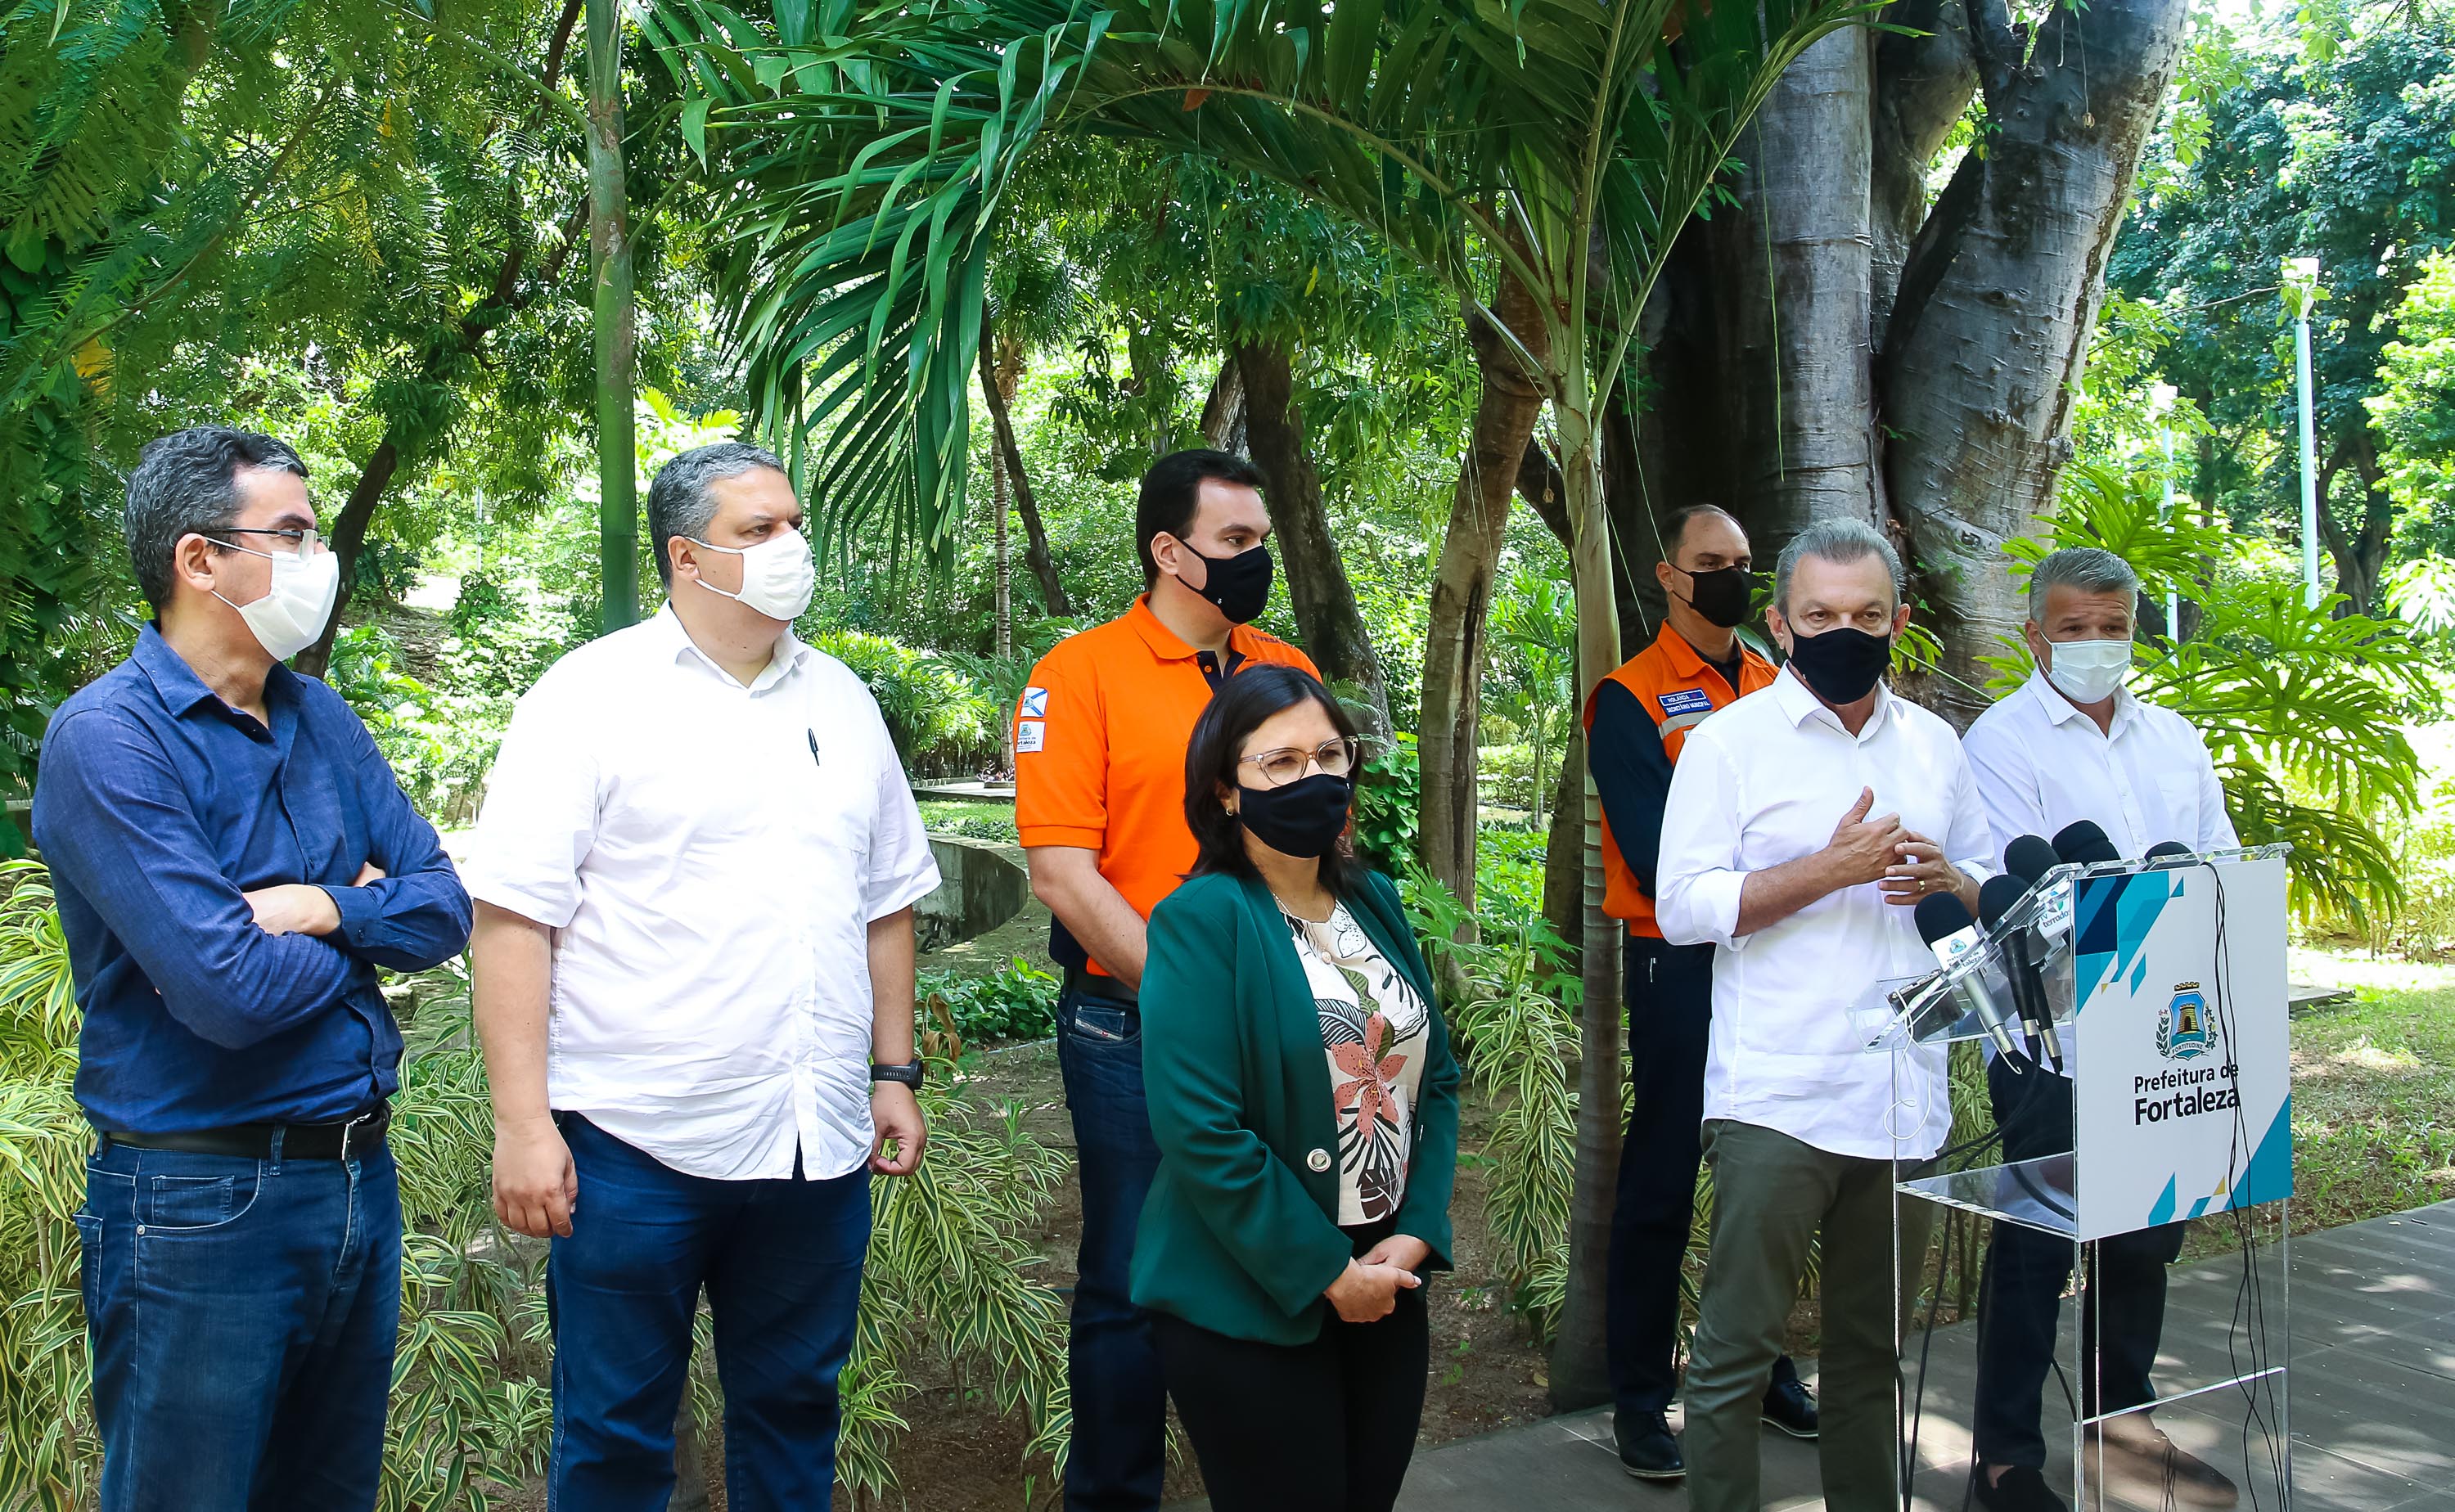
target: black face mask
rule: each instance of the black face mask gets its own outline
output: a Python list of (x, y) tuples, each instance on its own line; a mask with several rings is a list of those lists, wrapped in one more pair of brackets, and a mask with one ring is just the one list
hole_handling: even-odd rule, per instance
[(1238, 788), (1239, 818), (1246, 829), (1265, 845), (1287, 856), (1313, 858), (1329, 854), (1346, 831), (1352, 794), (1350, 779), (1317, 772), (1282, 788)]
[(1750, 617), (1752, 583), (1747, 569), (1735, 566), (1717, 570), (1687, 574), (1691, 587), (1686, 600), (1709, 624), (1727, 629), (1738, 627)]
[(1831, 705), (1850, 705), (1867, 696), (1882, 677), (1891, 658), (1892, 639), (1843, 625), (1811, 636), (1794, 635), (1790, 662), (1809, 687)]
[(1266, 545), (1259, 545), (1228, 557), (1209, 557), (1187, 544), (1185, 550), (1207, 564), (1207, 574), (1204, 588), (1186, 587), (1217, 608), (1230, 622), (1244, 624), (1258, 616), (1267, 605), (1274, 577), (1274, 562)]

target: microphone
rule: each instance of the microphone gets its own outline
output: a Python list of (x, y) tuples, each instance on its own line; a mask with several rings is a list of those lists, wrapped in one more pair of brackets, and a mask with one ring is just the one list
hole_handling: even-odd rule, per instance
[(2151, 869), (2165, 869), (2197, 863), (2197, 854), (2187, 845), (2178, 840), (2161, 841), (2147, 849), (2143, 859)]
[(1979, 888), (1979, 918), (1991, 935), (2005, 914), (2027, 895), (2035, 879), (2007, 873), (1988, 878)]
[(2031, 1035), (2044, 1044), (2048, 1060), (2059, 1068), (2059, 1045), (2053, 1034), (2050, 1010), (2038, 968), (2042, 956), (2042, 938), (2033, 927), (2023, 926), (2005, 931), (1998, 929), (2007, 914), (2029, 895), (2032, 885), (2018, 876), (2007, 874), (1989, 878), (1980, 888), (1980, 918), (1991, 936), (1998, 940), (2015, 1000), (2015, 1008)]
[(2100, 825), (2084, 818), (2059, 831), (2053, 840), (2053, 848), (2061, 862), (2083, 865), (2120, 861), (2120, 857)]
[[(1981, 938), (1977, 922), (1956, 896), (1937, 893), (1922, 899), (1913, 910), (1917, 926), (1940, 966), (1948, 967), (1979, 946)], [(1999, 1055), (2017, 1058), (2017, 1045), (2002, 1011), (1979, 975), (1972, 974), (1958, 984)]]
[(2012, 840), (2006, 848), (2004, 857), (2005, 871), (2033, 886), (2048, 872), (2062, 861), (2054, 845), (2042, 837), (2033, 835), (2024, 835)]

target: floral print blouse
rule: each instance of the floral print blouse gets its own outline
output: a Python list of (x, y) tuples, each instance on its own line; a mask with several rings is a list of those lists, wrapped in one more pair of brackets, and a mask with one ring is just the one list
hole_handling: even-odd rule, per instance
[(1313, 994), (1329, 1069), (1338, 1135), (1339, 1224), (1351, 1227), (1371, 1223), (1395, 1214), (1404, 1195), (1411, 1153), (1412, 1108), (1429, 1042), (1430, 1008), (1393, 968), (1340, 902), (1328, 920), (1314, 923), (1282, 910)]

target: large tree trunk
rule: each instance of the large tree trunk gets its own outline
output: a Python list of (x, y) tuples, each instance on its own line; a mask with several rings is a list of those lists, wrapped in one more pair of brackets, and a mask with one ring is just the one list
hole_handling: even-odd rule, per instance
[[(993, 654), (1001, 663), (1012, 657), (1012, 561), (1008, 526), (1014, 473), (1007, 465), (1006, 449), (993, 438), (990, 448), (993, 521), (994, 620)], [(985, 315), (982, 353), (984, 402), (1009, 414), (1019, 388), (1026, 354), (1013, 340), (991, 340)]]
[(1206, 400), (1199, 426), (1209, 448), (1247, 456), (1249, 447), (1246, 420), (1246, 399), (1241, 370), (1232, 353), (1224, 359)]
[[(1479, 696), (1486, 661), (1489, 603), (1512, 503), (1542, 405), (1542, 393), (1496, 330), (1471, 314), (1467, 328), (1481, 380), (1478, 401), (1434, 575), (1425, 645), (1418, 742), (1420, 767), (1419, 844), (1427, 869), (1471, 909), (1475, 892)], [(1502, 278), (1493, 312), (1539, 361), (1549, 359), (1549, 344), (1532, 296), (1514, 277)]]
[(981, 376), (984, 401), (991, 414), (995, 449), (1010, 486), (1016, 510), (1025, 524), (1026, 536), (1025, 560), (1042, 588), (1045, 611), (1051, 615), (1071, 616), (1075, 612), (1055, 567), (1045, 533), (1011, 422), (1004, 391), (1000, 389), (995, 368), (996, 335), (984, 312), (980, 355)]
[(1874, 523), (1882, 517), (1877, 461), (1870, 307), (1873, 33), (1851, 28), (1824, 37), (1786, 71), (1741, 139), (1735, 153), (1749, 168), (1735, 188), (1740, 211), (1714, 218), (1722, 286), (1734, 294), (1724, 313), (1727, 387), (1742, 434), (1765, 439), (1740, 453), (1735, 506), (1764, 560), (1813, 520), (1844, 515)]
[(1894, 507), (1907, 525), (1926, 598), (1940, 611), (1944, 674), (1931, 693), (1939, 711), (1964, 727), (1987, 703), (1982, 657), (2018, 630), (2023, 615), (2001, 554), (2005, 540), (2037, 531), (2070, 451), (2070, 412), (2103, 289), (2103, 272), (2143, 144), (2159, 114), (2187, 21), (2186, 0), (2113, 0), (2050, 10), (2032, 48), (1997, 0), (1967, 0), (1971, 41), (1988, 111), (1987, 151), (1966, 153), (1914, 244), (1895, 304), (1877, 378), (1889, 442), (1885, 467)]
[[(2345, 437), (2321, 476), (2319, 519), (2322, 540), (2336, 569), (2336, 590), (2346, 600), (2337, 608), (2338, 615), (2374, 613), (2393, 523), (2393, 506), (2370, 434), (2365, 429)], [(2333, 504), (2335, 479), (2349, 471), (2360, 488), (2359, 524), (2349, 530), (2336, 518)]]
[(1316, 473), (1305, 450), (1301, 419), (1293, 408), (1291, 361), (1288, 349), (1272, 341), (1244, 340), (1232, 348), (1246, 396), (1245, 411), (1253, 461), (1268, 481), (1267, 502), (1293, 611), (1308, 652), (1328, 681), (1362, 702), (1375, 733), (1385, 736), (1392, 730), (1386, 682), (1326, 515)]

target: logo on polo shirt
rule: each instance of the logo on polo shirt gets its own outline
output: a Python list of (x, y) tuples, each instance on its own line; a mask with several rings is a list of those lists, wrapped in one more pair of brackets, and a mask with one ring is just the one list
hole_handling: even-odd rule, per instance
[(1016, 729), (1015, 749), (1018, 754), (1041, 752), (1045, 746), (1045, 722), (1041, 720), (1024, 720), (1019, 722)]
[(1026, 687), (1022, 695), (1020, 716), (1025, 719), (1045, 719), (1046, 716), (1047, 690), (1040, 687)]
[(1665, 692), (1659, 696), (1659, 701), (1667, 719), (1675, 719), (1685, 716), (1700, 716), (1713, 713), (1713, 703), (1709, 695), (1701, 688)]

